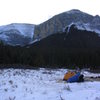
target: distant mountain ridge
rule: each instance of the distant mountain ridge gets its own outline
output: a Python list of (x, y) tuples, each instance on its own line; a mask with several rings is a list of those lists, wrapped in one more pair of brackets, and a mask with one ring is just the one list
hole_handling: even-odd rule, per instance
[(52, 34), (59, 32), (61, 32), (64, 28), (72, 23), (80, 24), (92, 31), (97, 31), (95, 32), (100, 33), (100, 16), (97, 15), (95, 16), (90, 15), (79, 10), (74, 9), (66, 12), (64, 12), (53, 17), (45, 22), (40, 24), (40, 25), (35, 26), (34, 37), (34, 39), (39, 38), (41, 39), (46, 37)]
[(26, 24), (16, 23), (12, 23), (14, 24), (5, 25), (0, 27), (0, 40), (3, 41), (4, 44), (7, 44), (15, 46), (15, 45), (19, 45), (23, 46), (28, 44), (33, 41), (34, 29), (34, 25), (32, 24)]
[(70, 27), (73, 24), (75, 24), (77, 28), (81, 30), (85, 30), (97, 33), (100, 35), (100, 16), (96, 15), (97, 16), (93, 16), (91, 15), (76, 9), (72, 9), (72, 10), (64, 12), (60, 14), (56, 15), (50, 19), (38, 25), (30, 24), (13, 23), (8, 25), (2, 26), (0, 26), (0, 41), (3, 41), (4, 44), (12, 45), (14, 46), (19, 45), (23, 46), (35, 43), (36, 42), (39, 40), (40, 40), (49, 36), (58, 32), (62, 32), (61, 33), (65, 31), (66, 27)]

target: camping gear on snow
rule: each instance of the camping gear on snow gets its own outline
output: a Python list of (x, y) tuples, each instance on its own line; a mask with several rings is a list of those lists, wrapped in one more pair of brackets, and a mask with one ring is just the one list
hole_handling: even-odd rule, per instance
[(81, 72), (74, 73), (76, 72), (67, 72), (65, 75), (63, 80), (64, 80), (71, 83), (72, 82), (83, 82), (84, 81), (84, 77), (83, 79), (84, 76), (81, 74), (79, 73)]
[(79, 76), (80, 76), (80, 72), (77, 73), (77, 74), (71, 77), (66, 81), (68, 82), (78, 82)]
[(76, 74), (75, 72), (68, 71), (64, 76), (63, 80), (66, 80), (64, 81), (68, 80), (68, 79)]
[(84, 75), (80, 75), (78, 81), (79, 82), (84, 82)]

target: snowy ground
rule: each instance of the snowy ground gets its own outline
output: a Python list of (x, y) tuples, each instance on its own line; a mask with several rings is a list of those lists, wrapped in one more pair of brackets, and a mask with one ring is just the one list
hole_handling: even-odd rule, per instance
[[(67, 83), (60, 80), (63, 79), (64, 74), (66, 73), (66, 69), (60, 69), (52, 70), (42, 69), (44, 68), (37, 70), (28, 70), (14, 69), (10, 69), (0, 70), (0, 100), (100, 100), (100, 81), (89, 82), (77, 83)], [(88, 72), (84, 72), (84, 75), (87, 76), (93, 76), (94, 74), (90, 73), (90, 75), (89, 74)], [(95, 77), (96, 76), (100, 75), (100, 74), (95, 74)]]

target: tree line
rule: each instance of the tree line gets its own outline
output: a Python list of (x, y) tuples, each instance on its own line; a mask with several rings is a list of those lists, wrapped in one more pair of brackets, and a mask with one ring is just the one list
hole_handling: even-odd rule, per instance
[[(45, 48), (40, 48), (35, 46), (33, 47), (26, 47), (14, 46), (16, 47), (6, 45), (5, 47), (3, 44), (0, 44), (0, 64), (17, 64), (28, 65), (33, 66), (30, 68), (39, 67), (52, 67), (50, 68), (64, 67), (75, 68), (75, 66), (79, 66), (81, 68), (85, 67), (89, 67), (100, 66), (100, 48), (95, 48), (97, 49), (93, 48), (92, 49), (90, 48), (87, 49), (83, 48), (73, 48), (75, 49), (71, 48), (67, 49), (68, 48), (49, 48), (51, 47)], [(23, 67), (25, 68), (28, 66), (24, 67), (26, 66)]]

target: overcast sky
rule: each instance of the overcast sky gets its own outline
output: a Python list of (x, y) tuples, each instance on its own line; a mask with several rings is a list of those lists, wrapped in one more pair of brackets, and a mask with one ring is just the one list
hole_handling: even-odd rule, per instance
[(3, 25), (13, 23), (27, 23), (38, 24), (45, 21), (46, 20), (50, 18), (55, 15), (60, 13), (66, 11), (73, 9), (78, 9), (82, 11), (86, 12), (93, 15), (98, 15), (96, 14), (100, 15), (100, 0), (0, 0), (0, 25)]

